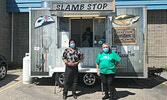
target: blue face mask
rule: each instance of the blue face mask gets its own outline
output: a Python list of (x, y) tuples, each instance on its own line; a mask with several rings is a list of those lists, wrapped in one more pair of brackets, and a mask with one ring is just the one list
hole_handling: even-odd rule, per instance
[(103, 50), (106, 54), (107, 53), (109, 52), (109, 48), (103, 48)]
[(69, 45), (71, 46), (69, 47), (75, 48), (75, 44), (73, 43)]

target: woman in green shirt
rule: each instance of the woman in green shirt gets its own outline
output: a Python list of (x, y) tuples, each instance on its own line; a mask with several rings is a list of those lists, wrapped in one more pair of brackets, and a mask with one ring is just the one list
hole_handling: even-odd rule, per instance
[[(113, 81), (116, 71), (116, 66), (118, 66), (120, 61), (121, 61), (121, 59), (118, 54), (114, 51), (112, 51), (109, 45), (109, 44), (106, 43), (102, 45), (102, 49), (100, 53), (98, 55), (96, 61), (97, 75), (100, 76), (101, 80), (102, 84), (103, 82), (103, 87), (105, 92), (105, 96), (101, 99), (108, 99), (109, 97), (109, 100), (113, 100), (114, 98), (114, 92), (115, 88), (113, 86)], [(110, 97), (109, 95), (108, 91), (109, 93), (110, 91)]]

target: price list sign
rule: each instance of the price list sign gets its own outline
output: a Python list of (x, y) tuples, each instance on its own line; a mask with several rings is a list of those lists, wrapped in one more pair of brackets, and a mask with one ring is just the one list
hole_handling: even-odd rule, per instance
[(136, 27), (122, 27), (120, 28), (115, 28), (111, 29), (113, 30), (113, 45), (136, 45), (137, 43), (137, 36)]

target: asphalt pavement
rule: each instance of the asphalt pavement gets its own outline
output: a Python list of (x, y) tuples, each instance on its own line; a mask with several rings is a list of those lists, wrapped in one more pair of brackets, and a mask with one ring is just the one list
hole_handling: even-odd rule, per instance
[[(55, 89), (54, 82), (51, 78), (44, 78), (39, 80), (39, 82), (34, 82), (31, 84), (22, 84), (22, 70), (9, 70), (7, 76), (4, 80), (0, 80), (0, 100), (62, 100), (62, 88), (56, 87), (56, 95), (54, 92)], [(167, 96), (167, 72), (163, 72), (160, 76), (155, 75), (150, 77), (146, 79), (115, 79), (114, 84), (116, 88), (115, 97), (117, 100), (166, 100)], [(78, 87), (77, 93), (78, 95), (78, 99), (76, 100), (102, 100), (101, 98), (105, 95), (102, 95), (100, 82), (97, 82), (95, 86), (91, 87), (86, 87), (80, 84)], [(74, 100), (72, 96), (72, 95), (71, 91), (69, 91), (67, 100)]]

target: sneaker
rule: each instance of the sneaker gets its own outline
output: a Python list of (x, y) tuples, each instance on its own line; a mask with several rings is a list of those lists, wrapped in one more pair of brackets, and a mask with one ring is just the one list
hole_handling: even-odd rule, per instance
[(77, 99), (77, 96), (75, 92), (73, 95), (74, 100), (75, 99)]
[(106, 93), (105, 96), (101, 99), (104, 100), (109, 98), (109, 97), (108, 93), (107, 95)]

